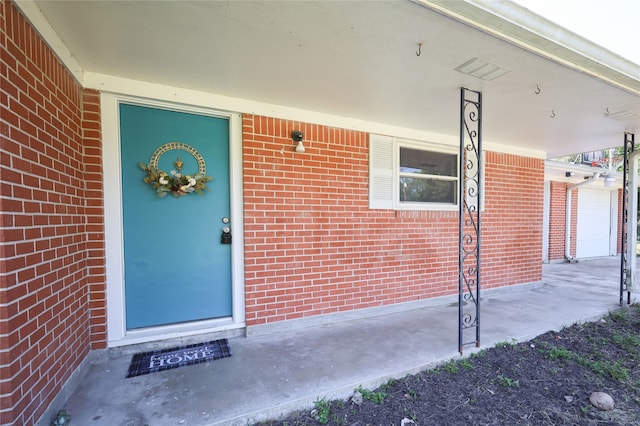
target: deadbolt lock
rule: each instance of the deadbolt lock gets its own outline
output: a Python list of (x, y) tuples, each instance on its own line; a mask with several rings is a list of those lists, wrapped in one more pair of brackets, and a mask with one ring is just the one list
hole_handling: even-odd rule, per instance
[(221, 244), (230, 244), (232, 243), (232, 239), (231, 230), (229, 227), (225, 227), (222, 229), (221, 240)]

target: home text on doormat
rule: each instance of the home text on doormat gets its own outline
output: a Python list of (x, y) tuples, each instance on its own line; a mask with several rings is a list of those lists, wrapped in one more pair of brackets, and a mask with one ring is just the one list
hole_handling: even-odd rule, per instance
[(127, 376), (127, 378), (134, 377), (155, 372), (167, 370), (189, 365), (201, 363), (231, 356), (231, 352), (229, 348), (227, 339), (221, 339), (204, 343), (194, 344), (155, 351), (139, 353), (133, 355)]

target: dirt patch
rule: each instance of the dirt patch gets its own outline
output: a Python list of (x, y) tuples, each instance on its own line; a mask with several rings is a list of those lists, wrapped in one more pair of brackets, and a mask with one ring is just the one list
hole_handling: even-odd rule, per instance
[[(528, 342), (515, 344), (505, 342), (466, 358), (452, 360), (434, 369), (398, 380), (393, 380), (375, 390), (358, 389), (349, 400), (317, 400), (313, 410), (300, 411), (280, 420), (260, 423), (264, 425), (401, 425), (502, 425), (507, 424), (530, 425), (640, 425), (640, 304), (612, 312), (601, 321), (574, 325), (557, 332), (549, 332)], [(612, 411), (600, 411), (589, 402), (590, 394), (598, 391), (608, 393), (616, 403)]]

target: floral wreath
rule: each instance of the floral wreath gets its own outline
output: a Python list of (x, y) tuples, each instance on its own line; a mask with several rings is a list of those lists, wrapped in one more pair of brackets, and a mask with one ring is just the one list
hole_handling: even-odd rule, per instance
[[(206, 184), (214, 179), (210, 176), (206, 176), (206, 166), (203, 158), (195, 148), (181, 142), (170, 142), (162, 145), (153, 152), (149, 160), (149, 165), (142, 162), (138, 163), (139, 167), (146, 172), (146, 176), (143, 180), (146, 184), (150, 184), (156, 190), (158, 197), (162, 198), (170, 193), (176, 198), (186, 195), (193, 192), (203, 195), (203, 190), (209, 190)], [(173, 164), (176, 168), (168, 173), (162, 170), (158, 169), (158, 161), (161, 155), (170, 150), (184, 150), (193, 156), (198, 163), (198, 173), (190, 175), (181, 173), (184, 165), (179, 156)]]

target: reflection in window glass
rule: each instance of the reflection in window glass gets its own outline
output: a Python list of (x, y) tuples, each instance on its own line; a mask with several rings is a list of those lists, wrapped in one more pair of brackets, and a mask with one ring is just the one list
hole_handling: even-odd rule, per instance
[(400, 202), (414, 202), (437, 203), (442, 203), (455, 204), (457, 197), (457, 181), (453, 180), (440, 180), (420, 178), (400, 177)]
[(401, 146), (399, 150), (400, 158), (399, 182), (400, 186), (399, 199), (400, 203), (422, 203), (457, 204), (458, 158), (456, 154), (412, 148)]
[(407, 173), (415, 173), (442, 176), (448, 176), (452, 177), (457, 176), (457, 155), (452, 154), (400, 147), (400, 172)]

